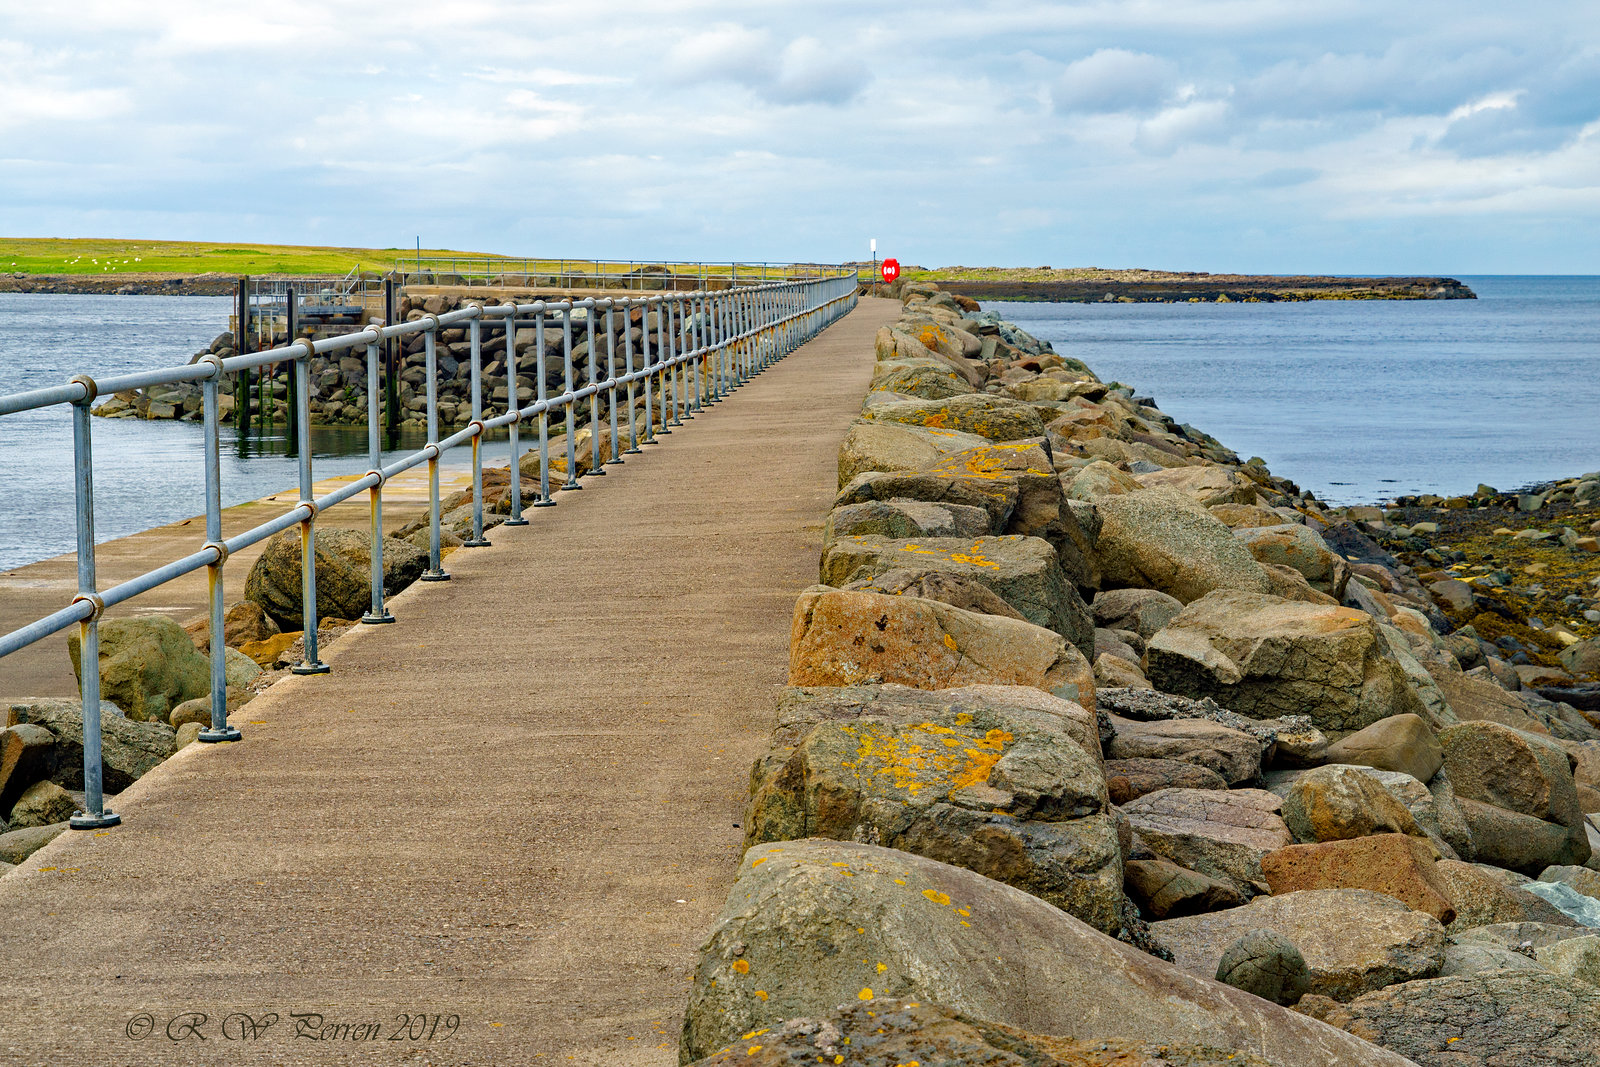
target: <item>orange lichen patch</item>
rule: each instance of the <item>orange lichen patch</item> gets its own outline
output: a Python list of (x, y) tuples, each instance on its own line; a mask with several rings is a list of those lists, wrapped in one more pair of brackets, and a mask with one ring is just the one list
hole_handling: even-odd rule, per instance
[(960, 552), (931, 548), (910, 542), (900, 546), (896, 551), (923, 556), (939, 557), (949, 562), (989, 569), (999, 569), (1002, 564), (984, 555), (983, 550), (984, 546), (981, 541), (975, 541), (971, 548)]
[[(951, 651), (956, 652), (960, 651), (954, 638), (947, 633), (943, 637), (943, 642)], [(952, 744), (948, 740), (947, 745)]]
[(750, 967), (748, 961), (741, 959), (733, 962), (730, 968), (735, 972), (741, 974), (748, 974)]
[(949, 410), (942, 410), (924, 416), (921, 424), (926, 427), (938, 429), (950, 429), (948, 422), (950, 415)]
[(869, 1001), (874, 998), (874, 994), (872, 988), (864, 988), (857, 994), (858, 1000), (865, 1001)]
[(922, 895), (929, 900), (941, 906), (947, 906), (951, 903), (948, 895), (933, 889), (928, 889), (923, 891)]
[(862, 726), (854, 770), (865, 779), (887, 774), (892, 788), (904, 789), (914, 797), (926, 786), (951, 790), (984, 782), (1014, 736), (1008, 731), (993, 729), (986, 732), (981, 738), (930, 722), (902, 727), (893, 733), (871, 725)]
[(1000, 443), (960, 453), (940, 461), (928, 468), (933, 473), (969, 476), (992, 480), (1026, 474), (1055, 477), (1054, 470), (1039, 469), (1031, 465), (1020, 467), (1008, 466), (1016, 455), (1038, 447), (1030, 441)]

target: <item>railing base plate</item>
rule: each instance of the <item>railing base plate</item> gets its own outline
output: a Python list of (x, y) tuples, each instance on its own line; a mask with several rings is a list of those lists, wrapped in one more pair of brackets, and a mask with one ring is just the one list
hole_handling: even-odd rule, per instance
[(236, 727), (226, 726), (220, 730), (208, 727), (198, 733), (198, 740), (207, 743), (235, 742), (241, 740), (241, 733)]
[(327, 674), (331, 672), (331, 667), (323, 662), (311, 663), (304, 662), (290, 667), (291, 673), (298, 675), (316, 675)]
[(122, 824), (121, 816), (109, 810), (105, 810), (98, 815), (82, 812), (72, 815), (69, 819), (69, 828), (77, 830), (86, 830), (112, 827)]
[(369, 611), (363, 614), (360, 620), (361, 623), (370, 625), (394, 623), (397, 617), (386, 611), (380, 615), (375, 615)]
[(431, 582), (439, 582), (451, 580), (451, 576), (448, 572), (440, 571), (426, 571), (418, 577), (420, 581)]
[[(491, 546), (492, 542), (485, 538), (467, 540), (463, 541), (462, 546), (467, 548), (486, 547)], [(519, 525), (526, 524), (526, 520), (508, 520), (502, 525), (508, 525), (515, 524)]]

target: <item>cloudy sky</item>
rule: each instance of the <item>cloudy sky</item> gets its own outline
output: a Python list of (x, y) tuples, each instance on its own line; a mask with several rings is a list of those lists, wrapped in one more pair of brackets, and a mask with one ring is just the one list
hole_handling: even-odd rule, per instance
[(1591, 0), (1404, 0), (1154, 0), (899, 4), (678, 0), (559, 3), (285, 0), (249, 5), (222, 0), (0, 0), (0, 233), (16, 236), (107, 236), (374, 246), (427, 245), (531, 255), (839, 260), (866, 256), (868, 237), (906, 262), (1314, 272), (1600, 273), (1600, 5)]

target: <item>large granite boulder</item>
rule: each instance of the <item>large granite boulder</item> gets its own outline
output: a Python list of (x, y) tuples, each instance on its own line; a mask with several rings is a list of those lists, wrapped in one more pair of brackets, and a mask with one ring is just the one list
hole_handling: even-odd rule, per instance
[(932, 429), (950, 430), (979, 436), (990, 441), (1003, 442), (1044, 437), (1044, 426), (1033, 405), (1008, 398), (985, 394), (976, 394), (929, 400), (893, 401), (874, 405), (865, 414), (873, 421)]
[(14, 865), (19, 864), (69, 828), (68, 822), (64, 821), (48, 825), (16, 829), (0, 834), (0, 862)]
[(876, 999), (841, 1005), (821, 1015), (790, 1020), (741, 1038), (689, 1067), (789, 1067), (801, 1063), (850, 1063), (859, 1067), (1021, 1067), (1084, 1067), (1115, 1064), (1119, 1067), (1272, 1067), (1272, 1062), (1246, 1051), (1164, 1043), (1152, 1044), (1120, 1040), (1079, 1041), (1071, 1038), (1033, 1034), (981, 1020), (923, 1001)]
[(1552, 865), (1582, 865), (1591, 854), (1568, 754), (1558, 743), (1491, 722), (1477, 721), (1453, 725), (1439, 734), (1444, 766), (1470, 827), (1478, 859), (1533, 876)]
[(1008, 691), (1004, 703), (988, 704), (979, 688), (931, 694), (933, 701), (884, 700), (869, 702), (854, 719), (821, 701), (812, 705), (822, 719), (781, 760), (770, 757), (757, 766), (746, 824), (746, 844), (811, 837), (869, 841), (963, 867), (1033, 893), (1111, 935), (1122, 932), (1121, 853), (1096, 742), (1089, 749), (1079, 742), (1095, 731), (1094, 717), (1078, 706), (1036, 691)]
[(1421, 837), (1424, 833), (1407, 807), (1387, 790), (1379, 780), (1355, 766), (1330, 765), (1296, 773), (1293, 784), (1284, 792), (1282, 812), (1284, 821), (1299, 842), (1311, 843), (1352, 839), (1377, 834), (1401, 834)]
[(1345, 560), (1329, 548), (1321, 536), (1309, 527), (1295, 522), (1263, 527), (1250, 527), (1234, 530), (1234, 535), (1244, 543), (1254, 558), (1261, 563), (1288, 567), (1302, 575), (1312, 588), (1339, 601), (1343, 598), (1351, 572)]
[(1167, 860), (1159, 859), (1129, 860), (1124, 863), (1125, 890), (1144, 916), (1154, 920), (1165, 919), (1238, 907), (1244, 903), (1244, 899), (1231, 884), (1193, 871)]
[(845, 686), (876, 683), (898, 683), (924, 689), (944, 689), (977, 684), (1030, 685), (1092, 708), (1094, 695), (1093, 672), (1085, 657), (1059, 634), (1025, 621), (969, 612), (937, 601), (881, 594), (821, 589), (805, 592), (797, 601), (791, 630), (790, 685)]
[(1091, 608), (1097, 626), (1134, 632), (1147, 641), (1181, 612), (1184, 606), (1181, 601), (1157, 590), (1135, 589), (1102, 590), (1094, 596)]
[[(317, 612), (320, 618), (359, 619), (371, 606), (371, 536), (361, 531), (326, 528), (316, 531), (315, 558)], [(249, 571), (243, 595), (260, 606), (284, 632), (303, 630), (303, 618), (300, 534), (293, 528), (271, 538)], [(394, 595), (417, 579), (428, 566), (427, 552), (406, 541), (386, 536), (382, 546), (384, 595)]]
[(1595, 1063), (1600, 1041), (1600, 988), (1560, 975), (1522, 971), (1492, 971), (1406, 982), (1366, 994), (1346, 1004), (1301, 1001), (1298, 1010), (1334, 1024), (1385, 1049), (1407, 1057), (1424, 1067), (1511, 1067), (1515, 1065), (1583, 1065)]
[(975, 613), (997, 615), (1024, 621), (1024, 616), (990, 588), (974, 579), (947, 571), (903, 568), (849, 583), (841, 588), (847, 591), (861, 591), (934, 600)]
[(841, 489), (859, 475), (868, 472), (917, 471), (945, 454), (988, 443), (985, 438), (951, 429), (916, 427), (891, 422), (862, 419), (852, 425), (840, 446), (838, 462), (838, 483)]
[(1447, 925), (1452, 937), (1477, 928), (1513, 923), (1546, 924), (1557, 927), (1569, 927), (1578, 925), (1551, 904), (1472, 863), (1443, 859), (1434, 864), (1433, 872), (1455, 907), (1456, 917)]
[(1310, 982), (1309, 968), (1297, 947), (1283, 935), (1263, 928), (1248, 931), (1226, 948), (1217, 968), (1216, 979), (1266, 1000), (1285, 1005), (1292, 1005), (1308, 992)]
[(55, 736), (46, 728), (26, 723), (6, 727), (0, 734), (0, 811), (7, 811), (24, 790), (36, 782), (46, 778), (53, 772)]
[(1216, 772), (1206, 767), (1175, 759), (1157, 758), (1136, 758), (1128, 759), (1108, 758), (1105, 763), (1105, 772), (1109, 794), (1113, 803), (1120, 805), (1161, 789), (1178, 788), (1224, 790), (1228, 789), (1228, 783)]
[(1113, 760), (1176, 760), (1207, 769), (1217, 774), (1230, 786), (1258, 780), (1261, 773), (1262, 742), (1252, 735), (1204, 720), (1182, 719), (1142, 722), (1114, 716), (1110, 719), (1116, 734), (1106, 754)]
[(1209, 507), (1220, 504), (1254, 504), (1258, 498), (1256, 486), (1248, 478), (1219, 466), (1204, 465), (1171, 468), (1137, 475), (1136, 480), (1146, 487), (1167, 489), (1180, 493), (1202, 507)]
[[(190, 636), (176, 621), (159, 615), (146, 617), (104, 620), (99, 625), (100, 699), (116, 704), (131, 719), (163, 721), (174, 705), (209, 691), (209, 662), (197, 650)], [(77, 628), (70, 630), (67, 647), (74, 672), (82, 686), (81, 646)]]
[(1562, 940), (1536, 950), (1536, 958), (1538, 963), (1553, 973), (1577, 979), (1600, 988), (1600, 936), (1586, 936)]
[(702, 950), (685, 1015), (679, 1058), (684, 1062), (719, 1051), (745, 1035), (851, 1002), (934, 1002), (961, 1013), (1034, 1033), (1059, 1035), (1082, 1041), (1124, 1041), (1211, 1046), (1265, 1055), (1280, 1067), (1380, 1067), (1404, 1062), (1305, 1018), (1205, 977), (1189, 974), (1102, 934), (1036, 897), (965, 870), (898, 851), (857, 844), (813, 840), (759, 845), (746, 853), (733, 889)]
[[(1108, 713), (1142, 722), (1174, 720), (1204, 720), (1255, 737), (1262, 746), (1262, 758), (1267, 764), (1294, 767), (1315, 765), (1320, 762), (1327, 743), (1324, 735), (1312, 725), (1308, 716), (1286, 716), (1275, 719), (1253, 719), (1231, 712), (1208, 698), (1196, 699), (1155, 691), (1147, 683), (1138, 688), (1108, 686), (1097, 691), (1097, 703)], [(1106, 693), (1104, 703), (1100, 702), (1100, 692)]]
[[(174, 753), (175, 731), (165, 723), (133, 721), (102, 705), (102, 771), (104, 788), (109, 793), (119, 792)], [(55, 738), (50, 779), (68, 789), (82, 789), (84, 767), (82, 705), (80, 701), (50, 698), (10, 702), (7, 713), (7, 726), (29, 724), (47, 729)]]
[(1563, 925), (1534, 921), (1521, 921), (1480, 926), (1450, 933), (1451, 940), (1459, 944), (1480, 944), (1511, 949), (1524, 952), (1535, 952), (1540, 948), (1571, 938), (1593, 936), (1590, 930), (1569, 922)]
[(934, 474), (918, 469), (903, 471), (870, 471), (853, 476), (840, 490), (834, 501), (835, 508), (873, 501), (912, 500), (949, 506), (975, 507), (984, 510), (989, 518), (989, 533), (1004, 533), (1020, 498), (1020, 488), (1014, 480), (1006, 480)]
[(1329, 745), (1326, 759), (1331, 763), (1359, 765), (1409, 774), (1421, 782), (1430, 780), (1443, 764), (1443, 753), (1435, 732), (1421, 716), (1413, 714), (1399, 714), (1380, 720)]
[[(1392, 798), (1405, 807), (1420, 830), (1442, 856), (1453, 859), (1472, 856), (1470, 832), (1447, 777), (1442, 774), (1436, 775), (1430, 787), (1407, 774), (1345, 764), (1326, 764), (1325, 766), (1357, 771), (1380, 784)], [(1301, 769), (1271, 771), (1264, 776), (1266, 788), (1285, 798), (1308, 771)]]
[(1194, 871), (1226, 882), (1245, 898), (1267, 890), (1260, 864), (1265, 855), (1294, 842), (1279, 813), (1281, 800), (1267, 791), (1252, 789), (1214, 790), (1173, 788), (1147, 794), (1121, 807), (1138, 838), (1152, 853)]
[(1426, 712), (1425, 706), (1387, 636), (1370, 615), (1354, 609), (1292, 602), (1259, 593), (1221, 590), (1196, 600), (1150, 640), (1146, 652), (1146, 674), (1158, 689), (1197, 698), (1210, 697), (1229, 710), (1256, 718), (1307, 713), (1319, 729), (1340, 732), (1358, 730), (1391, 715)]
[(1600, 900), (1600, 872), (1587, 867), (1571, 865), (1551, 866), (1539, 874), (1538, 880), (1546, 882), (1560, 882), (1587, 896)]
[(927, 399), (938, 399), (973, 393), (974, 389), (964, 378), (946, 365), (933, 360), (906, 359), (880, 362), (875, 366), (870, 386), (871, 390)]
[(1468, 944), (1447, 943), (1445, 951), (1445, 963), (1437, 977), (1448, 977), (1473, 974), (1493, 970), (1515, 970), (1543, 972), (1544, 968), (1532, 958), (1518, 951), (1485, 944)]
[(843, 537), (826, 546), (821, 561), (821, 582), (837, 588), (892, 571), (915, 568), (939, 570), (985, 584), (1031, 622), (1061, 634), (1092, 662), (1094, 651), (1094, 623), (1087, 607), (1060, 569), (1055, 549), (1041, 538), (1006, 535), (997, 537), (890, 539), (869, 536)]
[(1355, 888), (1386, 894), (1449, 925), (1457, 916), (1447, 888), (1434, 870), (1439, 855), (1425, 840), (1402, 834), (1382, 834), (1359, 838), (1288, 846), (1262, 858), (1262, 872), (1274, 896), (1312, 889)]
[[(988, 369), (982, 363), (974, 363), (960, 356), (967, 346), (944, 343), (943, 331), (932, 332), (918, 329), (903, 320), (895, 324), (880, 328), (875, 337), (875, 355), (880, 364), (890, 362), (927, 363), (942, 367), (959, 378), (974, 389), (981, 387), (988, 376)], [(916, 334), (927, 337), (931, 344), (923, 342)], [(952, 335), (958, 331), (948, 330)]]
[(1310, 992), (1345, 1001), (1391, 984), (1435, 975), (1444, 963), (1445, 929), (1436, 919), (1384, 894), (1358, 889), (1330, 889), (1293, 892), (1281, 896), (1259, 897), (1240, 908), (1161, 921), (1150, 925), (1157, 938), (1173, 951), (1177, 965), (1195, 974), (1213, 975), (1228, 945), (1253, 929), (1267, 929), (1285, 936), (1300, 949), (1310, 970)]
[(1064, 575), (1076, 586), (1095, 589), (1100, 581), (1095, 547), (1100, 529), (1097, 512), (1083, 505), (1074, 506), (1066, 497), (1048, 451), (1038, 441), (1024, 440), (984, 446), (950, 454), (926, 466), (922, 472), (940, 478), (983, 481), (1016, 488), (1017, 503), (1000, 533), (1046, 539), (1056, 551)]
[(1168, 489), (1149, 489), (1136, 492), (1103, 495), (1093, 500), (1102, 525), (1095, 549), (1104, 588), (1126, 587), (1159, 590), (1187, 604), (1221, 588), (1266, 593), (1272, 587), (1265, 572), (1231, 530), (1194, 502)]
[(865, 535), (899, 539), (933, 537), (969, 538), (982, 536), (990, 532), (990, 518), (984, 509), (966, 505), (937, 504), (901, 498), (887, 501), (875, 500), (837, 507), (830, 513), (824, 531), (824, 543), (828, 544), (840, 537)]

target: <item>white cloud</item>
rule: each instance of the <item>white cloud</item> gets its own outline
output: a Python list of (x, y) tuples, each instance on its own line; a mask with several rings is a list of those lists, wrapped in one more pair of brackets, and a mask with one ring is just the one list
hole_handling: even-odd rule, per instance
[(1055, 107), (1062, 112), (1116, 112), (1150, 109), (1160, 104), (1173, 94), (1177, 75), (1176, 64), (1151, 54), (1112, 48), (1103, 49), (1068, 65), (1057, 79), (1052, 93)]
[[(257, 9), (202, 0), (84, 0), (72, 5), (1, 3), (0, 232), (401, 244), (419, 229), (444, 245), (512, 252), (823, 258), (854, 255), (872, 234), (908, 261), (1160, 263), (1204, 269), (1374, 269), (1393, 245), (1360, 247), (1351, 219), (1408, 228), (1408, 247), (1474, 256), (1545, 255), (1549, 269), (1599, 270), (1600, 27), (1579, 0), (1508, 9), (1485, 0), (1305, 4), (1302, 0), (984, 0), (930, 0), (915, 13), (836, 0), (800, 6), (709, 0), (591, 0), (581, 8), (506, 0), (393, 0), (378, 19), (358, 0), (289, 0)], [(1498, 242), (1466, 241), (1461, 221), (1503, 225)]]

